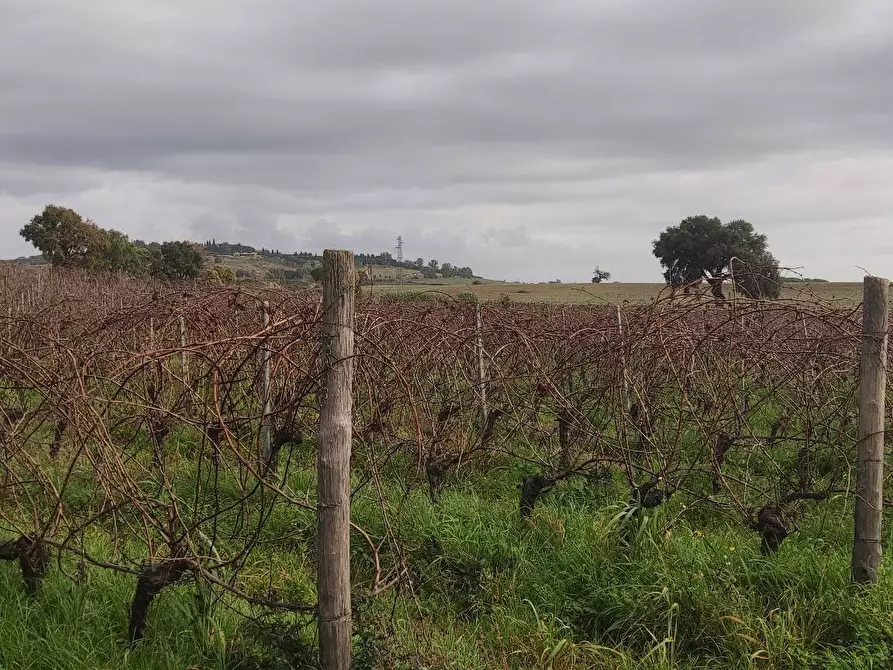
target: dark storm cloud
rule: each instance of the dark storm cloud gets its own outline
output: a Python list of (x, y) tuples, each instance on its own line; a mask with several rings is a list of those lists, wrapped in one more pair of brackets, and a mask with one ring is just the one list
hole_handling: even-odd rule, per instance
[[(338, 244), (365, 250), (390, 247), (399, 232), (411, 242), (414, 254), (472, 266), (482, 272), (545, 279), (563, 271), (585, 280), (590, 264), (612, 262), (618, 279), (654, 278), (648, 242), (663, 227), (692, 212), (751, 217), (787, 255), (800, 253), (789, 232), (811, 224), (814, 238), (827, 240), (846, 222), (861, 222), (868, 241), (891, 203), (884, 186), (871, 181), (872, 170), (888, 168), (893, 148), (893, 88), (886, 84), (893, 55), (893, 7), (882, 0), (830, 4), (811, 0), (739, 2), (593, 0), (449, 2), (330, 0), (326, 2), (167, 0), (138, 4), (108, 0), (0, 0), (0, 226), (12, 234), (25, 213), (55, 199), (84, 208), (84, 214), (136, 236), (236, 237), (267, 247)], [(806, 262), (826, 273), (845, 275), (853, 265), (817, 248), (790, 263)], [(827, 194), (827, 182), (842, 164), (854, 175), (855, 191)], [(0, 251), (25, 249), (11, 234)], [(545, 259), (524, 267), (533, 252)]]

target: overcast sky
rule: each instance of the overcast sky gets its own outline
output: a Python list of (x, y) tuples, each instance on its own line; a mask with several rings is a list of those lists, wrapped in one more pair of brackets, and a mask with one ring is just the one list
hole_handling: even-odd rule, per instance
[(624, 281), (658, 281), (661, 273), (649, 245), (662, 229), (693, 213), (748, 219), (767, 237), (781, 264), (833, 280), (858, 280), (863, 267), (875, 274), (893, 274), (893, 7), (889, 0), (443, 0), (0, 0), (0, 257), (32, 253), (17, 231), (48, 202), (69, 206), (100, 224), (146, 240), (216, 238), (291, 251), (336, 247), (364, 251), (392, 250), (400, 233), (408, 256), (468, 265), (489, 278), (586, 281), (596, 263)]

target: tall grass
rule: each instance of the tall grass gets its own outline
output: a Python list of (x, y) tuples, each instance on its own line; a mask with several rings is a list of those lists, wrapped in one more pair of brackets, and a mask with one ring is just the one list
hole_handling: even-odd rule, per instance
[[(472, 476), (452, 484), (436, 507), (418, 490), (405, 500), (398, 531), (409, 554), (412, 583), (395, 601), (395, 591), (356, 603), (356, 667), (497, 668), (884, 668), (893, 663), (893, 574), (884, 569), (876, 588), (864, 590), (849, 585), (849, 516), (840, 503), (831, 502), (801, 520), (801, 531), (786, 542), (778, 555), (767, 559), (759, 554), (757, 536), (722, 522), (665, 527), (675, 511), (673, 505), (628, 522), (620, 513), (625, 491), (619, 483), (574, 483), (545, 498), (528, 521), (518, 516), (515, 472)], [(230, 608), (235, 604), (202, 600), (194, 583), (170, 588), (152, 608), (149, 636), (132, 649), (125, 645), (127, 610), (134, 586), (133, 577), (87, 568), (76, 581), (54, 568), (37, 596), (25, 596), (15, 564), (0, 565), (0, 668), (268, 668), (313, 667), (313, 624), (307, 617), (281, 616), (264, 624)], [(304, 512), (282, 508), (266, 530), (264, 542), (241, 577), (246, 588), (271, 588), (298, 601), (314, 597), (313, 519)], [(354, 499), (354, 519), (371, 533), (382, 523), (372, 494)], [(359, 582), (370, 577), (371, 563), (365, 544), (354, 538), (354, 573)], [(296, 490), (311, 486), (307, 472), (298, 472), (292, 482)], [(632, 523), (627, 544), (619, 541), (619, 524)], [(393, 484), (386, 492), (396, 501), (404, 493)]]

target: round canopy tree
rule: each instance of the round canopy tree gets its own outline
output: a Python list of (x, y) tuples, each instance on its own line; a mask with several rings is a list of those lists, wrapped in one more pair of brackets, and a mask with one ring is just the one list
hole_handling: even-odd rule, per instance
[(593, 275), (591, 281), (593, 283), (601, 283), (610, 280), (611, 276), (610, 272), (603, 270), (598, 266), (596, 266), (593, 272)]
[(43, 212), (35, 216), (21, 229), (20, 234), (26, 240), (32, 243), (53, 266), (68, 267), (80, 267), (90, 265), (105, 249), (107, 241), (101, 230), (92, 222), (84, 219), (72, 209), (50, 204), (45, 207)]
[(723, 280), (732, 279), (737, 290), (752, 298), (778, 298), (781, 286), (778, 263), (768, 250), (766, 236), (757, 233), (749, 222), (737, 219), (724, 225), (718, 218), (700, 215), (686, 218), (678, 225), (668, 227), (653, 244), (653, 252), (663, 266), (665, 280), (669, 285), (677, 286), (705, 280), (713, 287), (713, 295), (723, 298), (721, 287)]

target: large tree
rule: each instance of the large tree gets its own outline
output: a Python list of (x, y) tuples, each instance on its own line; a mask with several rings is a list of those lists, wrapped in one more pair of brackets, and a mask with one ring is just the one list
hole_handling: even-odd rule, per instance
[(196, 279), (201, 275), (204, 263), (202, 256), (194, 244), (186, 241), (165, 242), (158, 248), (153, 250), (152, 267), (152, 274), (158, 277), (177, 280)]
[(146, 247), (134, 243), (129, 240), (128, 236), (116, 230), (108, 230), (100, 229), (103, 237), (103, 242), (101, 250), (89, 259), (88, 269), (99, 271), (104, 271), (138, 277), (144, 277), (150, 274), (151, 266), (151, 253)]
[(54, 266), (82, 268), (90, 272), (108, 272), (139, 277), (152, 276), (170, 279), (193, 279), (199, 277), (203, 268), (203, 257), (194, 244), (187, 242), (144, 243), (140, 241), (133, 242), (124, 234), (116, 230), (100, 228), (90, 220), (83, 218), (74, 210), (56, 205), (47, 205), (42, 213), (33, 217), (21, 230), (20, 234), (37, 248)]
[(78, 213), (71, 209), (52, 204), (46, 206), (41, 214), (35, 216), (19, 231), (22, 237), (33, 244), (52, 265), (60, 267), (85, 267), (97, 261), (97, 257), (101, 255), (106, 245), (106, 240), (102, 230), (90, 221), (82, 218)]
[(653, 244), (653, 252), (663, 266), (665, 280), (670, 285), (677, 286), (705, 279), (713, 288), (714, 295), (719, 298), (723, 297), (721, 286), (724, 280), (733, 279), (738, 290), (753, 298), (770, 298), (778, 296), (781, 285), (777, 261), (768, 250), (766, 236), (757, 233), (749, 222), (737, 219), (724, 225), (718, 218), (701, 215), (686, 218), (678, 225), (668, 227)]

